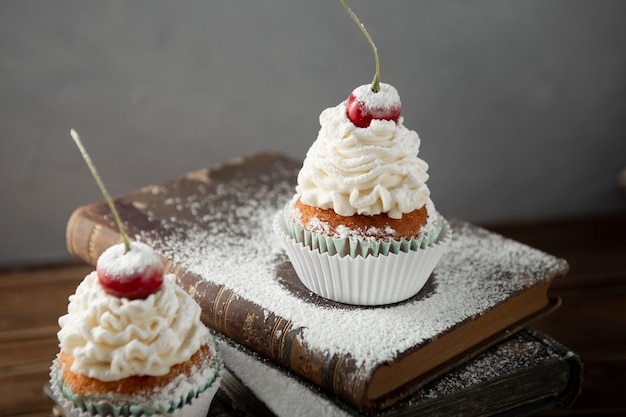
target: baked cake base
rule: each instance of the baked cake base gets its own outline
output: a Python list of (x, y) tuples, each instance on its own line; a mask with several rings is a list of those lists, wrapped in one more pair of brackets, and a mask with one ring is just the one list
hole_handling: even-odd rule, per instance
[(328, 236), (345, 237), (357, 237), (370, 239), (394, 239), (399, 241), (403, 238), (407, 240), (420, 235), (428, 223), (429, 215), (426, 205), (409, 213), (404, 213), (401, 219), (391, 218), (385, 214), (341, 216), (331, 209), (322, 209), (305, 204), (299, 198), (295, 198), (290, 208), (292, 218), (299, 223), (307, 230), (318, 233), (322, 233)]
[(59, 353), (51, 368), (50, 385), (55, 401), (63, 408), (68, 416), (79, 417), (112, 413), (120, 416), (161, 415), (176, 416), (183, 412), (185, 416), (205, 416), (221, 381), (221, 358), (213, 346), (204, 345), (188, 361), (173, 367), (166, 376), (134, 376), (113, 382), (102, 381), (72, 372), (69, 368), (74, 358), (65, 352)]

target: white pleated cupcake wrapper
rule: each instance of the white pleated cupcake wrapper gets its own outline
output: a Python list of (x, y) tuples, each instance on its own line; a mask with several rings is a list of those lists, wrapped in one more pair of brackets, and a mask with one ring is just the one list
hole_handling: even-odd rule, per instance
[(273, 218), (273, 227), (283, 246), (301, 282), (312, 292), (325, 298), (347, 304), (372, 306), (390, 304), (403, 301), (417, 294), (425, 284), (445, 251), (452, 237), (450, 226), (445, 219), (441, 219), (441, 232), (436, 240), (429, 245), (406, 252), (390, 253), (386, 256), (344, 257), (314, 250), (290, 237), (282, 211)]
[(314, 250), (319, 250), (319, 252), (326, 252), (330, 255), (338, 254), (339, 257), (347, 256), (354, 258), (359, 256), (363, 257), (394, 254), (405, 252), (414, 251), (425, 248), (436, 242), (439, 236), (443, 225), (443, 218), (437, 214), (438, 218), (428, 232), (420, 236), (407, 240), (403, 238), (399, 241), (394, 239), (382, 240), (368, 239), (370, 240), (351, 238), (347, 237), (341, 238), (330, 237), (322, 234), (306, 230), (299, 224), (292, 221), (288, 214), (288, 210), (284, 210), (284, 219), (289, 235), (298, 242), (310, 247)]
[(164, 414), (150, 412), (147, 406), (139, 405), (128, 410), (124, 410), (118, 407), (113, 407), (106, 403), (103, 406), (108, 410), (112, 410), (106, 414), (100, 414), (97, 409), (102, 409), (103, 404), (95, 403), (85, 405), (91, 410), (84, 410), (76, 406), (62, 394), (62, 389), (59, 385), (59, 371), (58, 362), (59, 358), (57, 354), (50, 370), (50, 386), (54, 400), (63, 410), (66, 417), (86, 417), (129, 416), (138, 417), (143, 416), (166, 417), (206, 417), (210, 408), (211, 403), (220, 385), (222, 376), (221, 372), (222, 368), (222, 363), (219, 357), (214, 365), (218, 368), (211, 382), (207, 382), (208, 386), (198, 394), (198, 390), (193, 391), (188, 394), (188, 398), (192, 398), (190, 402), (185, 399), (175, 399), (171, 400), (172, 404), (176, 402), (183, 404), (182, 407), (176, 409), (171, 412)]

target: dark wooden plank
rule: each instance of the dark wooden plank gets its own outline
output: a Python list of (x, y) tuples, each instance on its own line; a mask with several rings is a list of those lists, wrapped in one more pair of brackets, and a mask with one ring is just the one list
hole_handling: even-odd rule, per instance
[(50, 365), (58, 350), (58, 342), (56, 336), (58, 329), (57, 318), (67, 311), (68, 296), (72, 294), (80, 281), (93, 267), (81, 263), (79, 264), (4, 270), (0, 271), (0, 416), (23, 415), (33, 415), (46, 416), (50, 415), (53, 403), (43, 395), (43, 387), (47, 380)]
[(584, 365), (584, 376), (582, 393), (572, 409), (551, 412), (547, 415), (584, 415), (593, 416), (626, 415), (626, 397), (622, 394), (626, 384), (626, 213), (596, 218), (563, 220), (517, 224), (486, 226), (491, 230), (565, 259), (570, 263), (570, 271), (567, 276), (554, 281), (550, 293), (559, 295), (563, 301), (561, 308), (532, 326), (550, 335), (580, 355)]
[(0, 340), (4, 339), (3, 333), (27, 329), (36, 329), (42, 327), (56, 326), (56, 319), (66, 312), (68, 296), (73, 293), (78, 283), (93, 267), (80, 263), (81, 264), (64, 265), (29, 269), (0, 271)]
[(43, 376), (41, 372), (32, 372), (23, 374), (18, 378), (6, 379), (8, 378), (0, 378), (0, 403), (1, 407), (0, 416), (12, 416), (19, 415), (26, 413), (38, 414), (40, 416), (49, 416), (54, 403), (43, 395)]
[(619, 277), (626, 280), (626, 212), (617, 214), (588, 218), (577, 218), (509, 224), (500, 224), (486, 225), (488, 229), (547, 252), (553, 255), (567, 259), (570, 265), (569, 277)]

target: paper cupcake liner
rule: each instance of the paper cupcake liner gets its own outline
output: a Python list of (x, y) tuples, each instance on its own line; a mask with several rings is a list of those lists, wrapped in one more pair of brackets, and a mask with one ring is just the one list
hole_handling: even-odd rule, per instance
[(289, 236), (296, 240), (296, 241), (322, 253), (326, 252), (330, 255), (336, 254), (340, 257), (347, 256), (353, 258), (360, 256), (363, 257), (396, 254), (403, 252), (416, 251), (429, 246), (436, 242), (443, 226), (443, 221), (441, 216), (435, 212), (437, 218), (433, 223), (428, 232), (408, 240), (404, 238), (400, 240), (390, 239), (360, 239), (347, 237), (341, 238), (326, 236), (320, 233), (313, 232), (305, 229), (301, 224), (294, 222), (288, 214), (289, 210), (285, 208), (284, 213), (284, 220)]
[(105, 417), (109, 416), (118, 417), (164, 416), (171, 417), (206, 417), (213, 399), (220, 385), (222, 376), (222, 362), (219, 356), (215, 356), (214, 367), (215, 371), (202, 386), (192, 389), (186, 396), (169, 400), (169, 407), (172, 411), (162, 413), (156, 412), (154, 406), (140, 404), (128, 406), (115, 406), (105, 401), (101, 402), (83, 402), (84, 409), (76, 405), (63, 394), (62, 384), (59, 380), (58, 354), (50, 369), (50, 378), (49, 383), (53, 399), (63, 410), (66, 417)]
[(273, 218), (273, 227), (302, 283), (312, 292), (325, 298), (342, 303), (369, 306), (390, 304), (406, 300), (419, 292), (427, 281), (451, 240), (452, 232), (446, 220), (441, 217), (441, 231), (437, 239), (429, 245), (420, 245), (419, 249), (377, 256), (355, 257), (333, 255), (315, 250), (291, 237), (282, 211)]

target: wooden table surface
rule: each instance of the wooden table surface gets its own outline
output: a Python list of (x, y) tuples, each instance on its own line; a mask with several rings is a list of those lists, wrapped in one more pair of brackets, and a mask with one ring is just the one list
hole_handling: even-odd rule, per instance
[[(574, 406), (566, 410), (556, 410), (548, 415), (603, 416), (626, 415), (626, 271), (626, 214), (609, 217), (508, 225), (487, 226), (492, 230), (568, 260), (571, 269), (567, 276), (554, 282), (551, 291), (561, 296), (564, 302), (559, 310), (536, 323), (534, 327), (550, 335), (581, 356), (584, 366), (584, 379), (582, 393)], [(41, 394), (50, 364), (57, 351), (57, 318), (66, 312), (68, 297), (92, 267), (81, 263), (76, 264), (5, 269), (0, 271), (0, 416), (50, 416), (52, 403)]]

